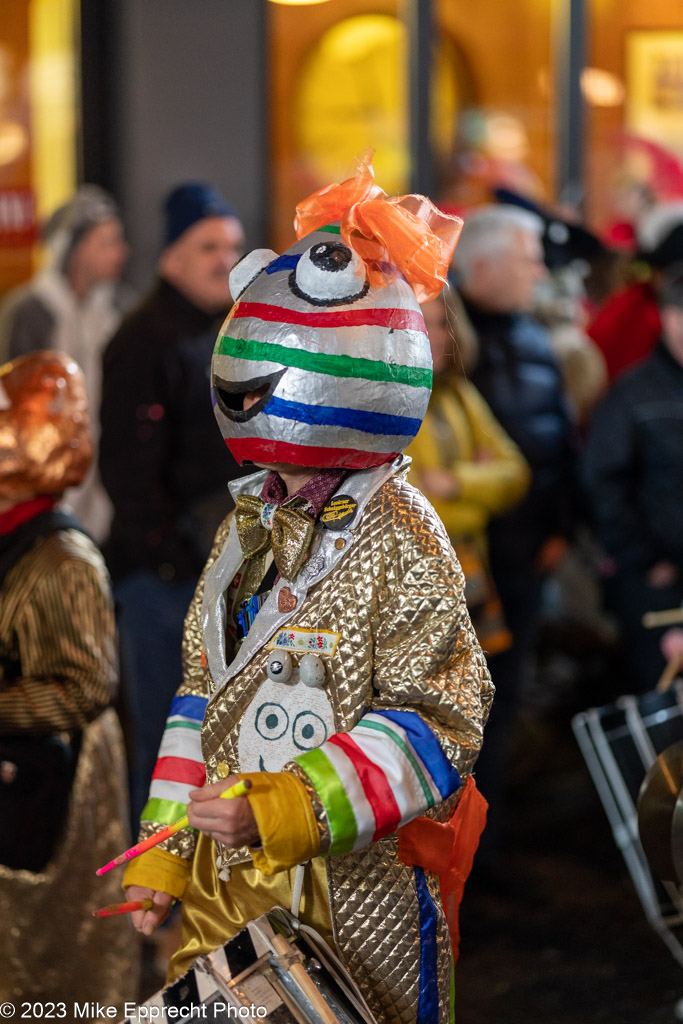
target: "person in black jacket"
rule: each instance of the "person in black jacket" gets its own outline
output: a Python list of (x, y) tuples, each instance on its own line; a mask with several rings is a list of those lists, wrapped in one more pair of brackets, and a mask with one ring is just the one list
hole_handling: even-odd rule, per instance
[(228, 274), (243, 252), (244, 232), (237, 214), (216, 190), (200, 182), (178, 186), (166, 200), (166, 237), (159, 263), (159, 278), (152, 291), (124, 321), (104, 352), (101, 416), (100, 474), (114, 506), (114, 517), (104, 549), (117, 601), (122, 667), (131, 722), (131, 814), (136, 821), (145, 802), (168, 706), (181, 680), (181, 647), (183, 620), (218, 526), (231, 507), (227, 483), (241, 472), (216, 431), (210, 393), (209, 370), (216, 333), (231, 304)]
[(508, 514), (491, 521), (488, 534), (491, 567), (513, 642), (509, 649), (488, 659), (497, 693), (478, 770), (479, 785), (490, 804), (489, 818), (478, 859), (480, 867), (498, 852), (502, 791), (509, 739), (514, 724), (522, 685), (532, 670), (540, 623), (544, 583), (566, 553), (576, 514), (572, 497), (574, 468), (573, 427), (565, 399), (561, 374), (547, 329), (529, 313), (534, 304), (537, 283), (546, 275), (541, 238), (544, 223), (532, 212), (505, 205), (484, 206), (466, 219), (455, 258), (459, 289), (466, 314), (476, 335), (478, 352), (470, 377), (509, 436), (519, 447), (531, 470), (531, 483), (526, 497)]
[(615, 384), (595, 414), (584, 455), (584, 480), (598, 538), (609, 560), (605, 585), (606, 600), (620, 622), (627, 664), (634, 668), (629, 687), (638, 692), (654, 688), (666, 664), (658, 642), (664, 629), (646, 629), (641, 622), (644, 612), (677, 608), (683, 600), (683, 264), (678, 263), (664, 275), (659, 300), (663, 334), (653, 354), (637, 368), (626, 373)]

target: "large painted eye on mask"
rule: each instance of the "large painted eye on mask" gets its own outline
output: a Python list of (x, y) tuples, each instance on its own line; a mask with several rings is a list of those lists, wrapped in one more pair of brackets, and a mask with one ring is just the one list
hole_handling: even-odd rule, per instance
[(345, 304), (359, 299), (365, 295), (369, 286), (364, 263), (352, 249), (339, 240), (328, 242), (319, 242), (303, 253), (289, 279), (290, 288), (295, 295), (315, 305), (328, 306)]

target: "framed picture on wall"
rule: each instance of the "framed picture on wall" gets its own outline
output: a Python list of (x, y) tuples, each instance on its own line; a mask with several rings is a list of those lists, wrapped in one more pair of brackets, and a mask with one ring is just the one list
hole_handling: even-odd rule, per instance
[(626, 128), (631, 134), (658, 144), (679, 157), (683, 157), (683, 30), (639, 30), (628, 33), (626, 40)]

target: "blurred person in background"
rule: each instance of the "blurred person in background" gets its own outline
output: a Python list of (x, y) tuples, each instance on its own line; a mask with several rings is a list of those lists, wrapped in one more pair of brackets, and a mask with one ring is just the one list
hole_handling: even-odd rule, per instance
[[(595, 406), (606, 390), (607, 374), (605, 359), (597, 345), (586, 333), (589, 302), (587, 291), (589, 284), (593, 295), (598, 287), (609, 287), (604, 282), (604, 262), (611, 254), (597, 237), (575, 219), (571, 219), (520, 194), (501, 188), (495, 194), (499, 202), (530, 211), (541, 219), (543, 259), (547, 272), (536, 282), (532, 314), (547, 328), (561, 372), (569, 410), (580, 429), (585, 427)], [(603, 285), (591, 280), (596, 273), (603, 278)]]
[(115, 589), (126, 700), (131, 721), (131, 811), (136, 823), (145, 802), (169, 704), (181, 680), (181, 648), (183, 621), (217, 527), (232, 506), (226, 483), (241, 473), (215, 429), (209, 383), (210, 363), (217, 331), (231, 305), (228, 274), (243, 252), (244, 230), (237, 214), (213, 186), (193, 181), (176, 187), (165, 200), (165, 240), (154, 288), (120, 326), (104, 354), (101, 417), (100, 472), (114, 507), (111, 532), (103, 548)]
[(626, 285), (610, 295), (595, 315), (588, 328), (588, 333), (605, 356), (610, 383), (627, 370), (649, 357), (660, 340), (662, 328), (659, 312), (658, 293), (662, 276), (667, 269), (683, 259), (683, 201), (656, 204), (644, 213), (637, 227), (638, 249), (631, 279)]
[[(134, 291), (120, 279), (129, 253), (116, 203), (109, 194), (96, 185), (85, 185), (51, 215), (44, 228), (48, 263), (28, 284), (16, 289), (7, 296), (0, 311), (0, 362), (41, 349), (61, 350), (72, 356), (81, 367), (85, 376), (90, 406), (94, 413), (93, 432), (97, 443), (97, 416), (101, 392), (101, 359), (105, 346), (135, 299)], [(96, 541), (101, 542), (107, 534), (111, 517), (111, 505), (99, 479), (95, 459), (86, 478), (78, 490), (69, 492), (67, 498), (82, 523)]]
[(92, 911), (121, 899), (118, 878), (95, 876), (96, 869), (129, 845), (125, 756), (120, 726), (111, 704), (117, 683), (114, 612), (108, 577), (101, 555), (75, 518), (58, 507), (63, 491), (81, 482), (93, 454), (84, 377), (74, 361), (61, 352), (41, 351), (0, 366), (0, 750), (0, 962), (0, 1002), (89, 1000), (111, 1005), (136, 996), (139, 946), (125, 917), (102, 923), (93, 919)]
[(581, 274), (569, 266), (553, 268), (546, 280), (540, 285), (538, 297), (534, 307), (534, 315), (548, 329), (552, 346), (561, 371), (565, 397), (569, 411), (580, 433), (586, 430), (595, 407), (606, 391), (608, 382), (606, 362), (599, 348), (586, 333), (583, 301), (585, 292)]
[(459, 289), (466, 315), (477, 338), (477, 358), (470, 377), (503, 429), (516, 444), (531, 469), (531, 482), (525, 497), (511, 511), (490, 521), (488, 533), (491, 570), (501, 599), (505, 620), (514, 640), (510, 648), (488, 660), (497, 693), (479, 766), (478, 782), (490, 805), (489, 823), (482, 840), (478, 865), (483, 869), (487, 856), (493, 861), (500, 846), (500, 809), (508, 744), (517, 715), (520, 692), (533, 673), (545, 584), (564, 559), (576, 519), (574, 475), (573, 424), (567, 407), (562, 376), (547, 329), (532, 314), (539, 283), (547, 276), (542, 247), (543, 221), (532, 212), (503, 205), (482, 207), (465, 221), (455, 260)]
[(552, 345), (561, 370), (566, 400), (571, 414), (580, 431), (585, 430), (596, 405), (606, 391), (608, 379), (606, 361), (599, 348), (586, 332), (587, 322), (587, 281), (591, 275), (593, 266), (600, 262), (606, 252), (597, 237), (580, 225), (549, 217), (545, 221), (543, 238), (544, 258), (549, 274), (538, 283), (533, 311), (535, 316), (549, 331)]
[(656, 204), (657, 200), (653, 188), (644, 180), (629, 169), (627, 161), (617, 174), (611, 188), (611, 218), (604, 231), (604, 237), (611, 248), (634, 256), (638, 248), (637, 225)]
[(479, 393), (465, 375), (475, 356), (475, 339), (469, 335), (459, 344), (460, 339), (467, 329), (458, 313), (459, 301), (456, 294), (447, 288), (440, 297), (422, 305), (433, 360), (434, 382), (428, 410), (419, 433), (406, 452), (413, 458), (410, 479), (429, 499), (446, 528), (465, 575), (465, 599), (478, 638), (487, 656), (499, 653), (510, 646), (511, 637), (505, 625), (499, 598), (488, 565), (487, 527), (491, 518), (507, 511), (525, 495), (531, 473), (520, 451), (499, 425)]
[(651, 357), (619, 379), (595, 413), (584, 456), (583, 471), (587, 500), (593, 512), (594, 528), (608, 558), (605, 583), (606, 600), (621, 625), (621, 636), (633, 673), (628, 685), (638, 693), (655, 687), (666, 662), (659, 643), (664, 629), (646, 629), (641, 622), (644, 612), (677, 608), (683, 600), (683, 262), (666, 272), (659, 285), (660, 341)]

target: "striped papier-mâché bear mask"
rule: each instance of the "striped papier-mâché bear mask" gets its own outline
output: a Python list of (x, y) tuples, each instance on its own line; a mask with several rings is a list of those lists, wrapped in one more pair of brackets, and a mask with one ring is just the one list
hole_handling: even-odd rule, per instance
[[(428, 199), (415, 195), (389, 198), (374, 184), (370, 158), (364, 158), (355, 177), (322, 189), (298, 205), (295, 225), (298, 241), (281, 256), (265, 248), (248, 253), (233, 269), (229, 282), (235, 303), (220, 332), (212, 359), (212, 388), (215, 413), (227, 445), (238, 462), (360, 469), (383, 464), (405, 449), (418, 432), (429, 401), (432, 377), (430, 348), (419, 304), (437, 296), (443, 288), (462, 222), (437, 210)], [(244, 411), (244, 395), (256, 392), (259, 400)]]

